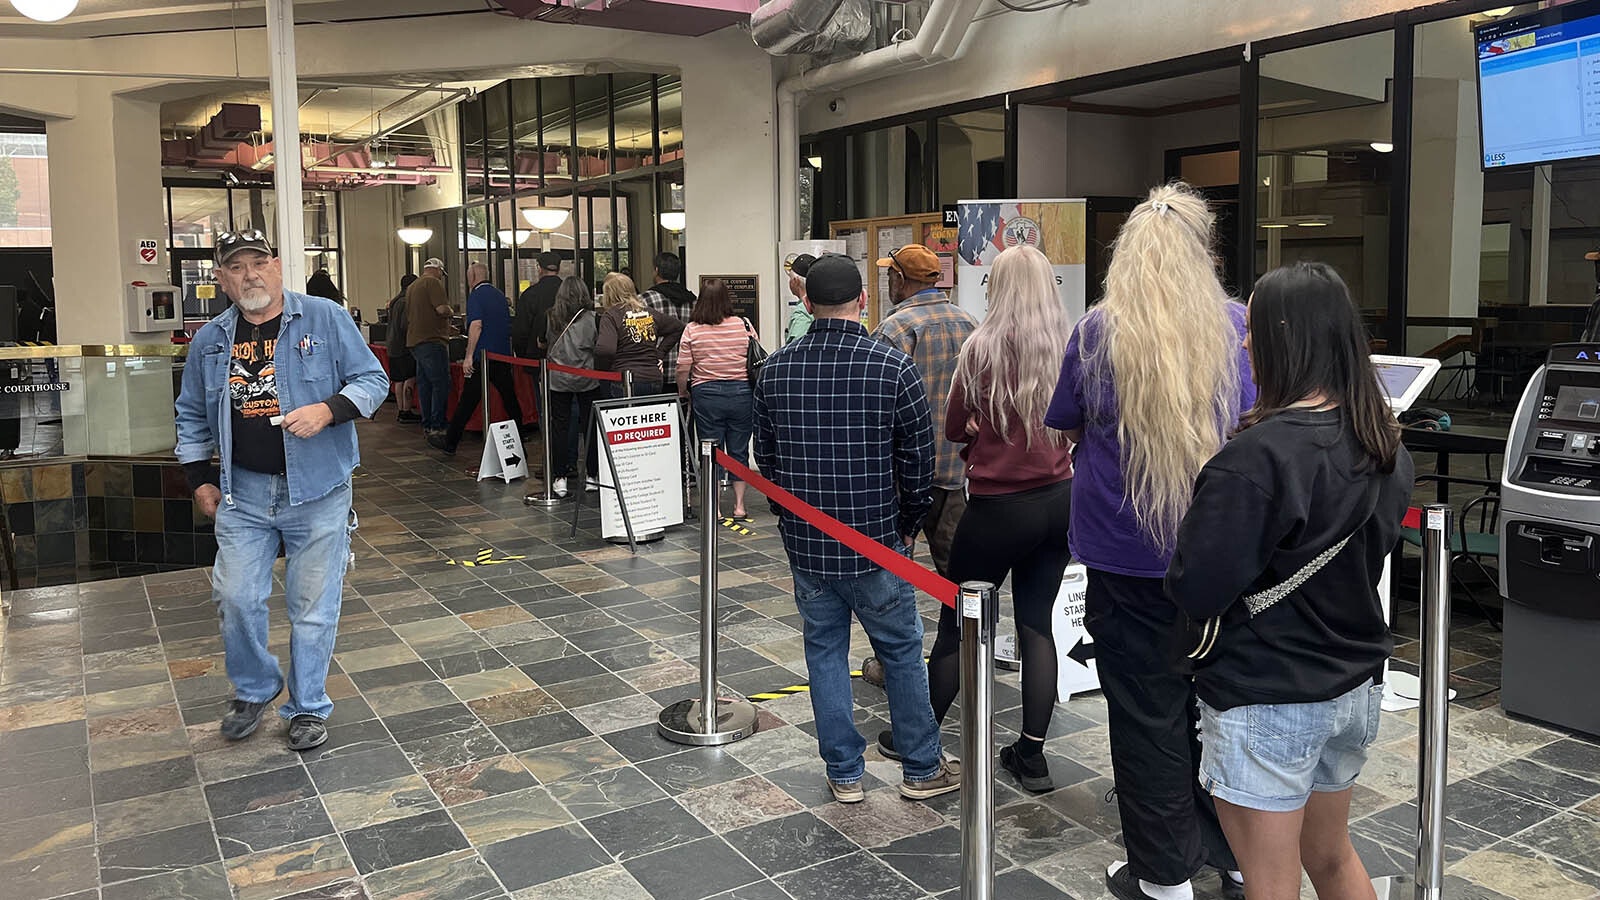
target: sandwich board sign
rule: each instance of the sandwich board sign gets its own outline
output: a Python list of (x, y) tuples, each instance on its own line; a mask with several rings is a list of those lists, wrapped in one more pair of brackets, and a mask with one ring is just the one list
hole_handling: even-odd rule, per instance
[(1099, 685), (1093, 641), (1084, 624), (1086, 605), (1087, 569), (1081, 564), (1075, 563), (1067, 567), (1052, 613), (1052, 630), (1058, 658), (1058, 702), (1066, 703), (1073, 694), (1099, 690)]
[[(631, 528), (635, 535), (648, 534), (684, 522), (681, 435), (681, 409), (675, 395), (629, 398), (595, 405), (597, 438), (605, 443), (601, 458), (605, 464), (600, 467), (602, 538), (622, 537)], [(624, 524), (624, 502), (629, 522)]]
[(506, 420), (492, 423), (485, 442), (478, 474), (478, 481), (499, 476), (507, 483), (519, 478), (526, 478), (528, 474), (527, 460), (516, 422)]

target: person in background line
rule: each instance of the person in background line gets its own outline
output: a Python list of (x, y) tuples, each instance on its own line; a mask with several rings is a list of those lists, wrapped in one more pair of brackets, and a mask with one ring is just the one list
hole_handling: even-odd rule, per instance
[(1079, 322), (1068, 345), (1045, 423), (1077, 441), (1071, 523), (1072, 552), (1088, 569), (1085, 627), (1094, 640), (1100, 684), (1107, 702), (1110, 748), (1127, 860), (1108, 869), (1107, 886), (1119, 900), (1189, 900), (1194, 894), (1189, 880), (1207, 864), (1223, 870), (1224, 896), (1242, 897), (1233, 857), (1218, 824), (1213, 804), (1198, 783), (1197, 713), (1192, 672), (1174, 663), (1172, 649), (1183, 622), (1162, 586), (1179, 525), (1191, 499), (1195, 478), (1256, 397), (1244, 348), (1245, 310), (1222, 289), (1211, 255), (1215, 217), (1200, 194), (1177, 182), (1153, 189), (1122, 226), (1107, 273), (1104, 299)]
[(1260, 393), (1241, 430), (1201, 471), (1165, 580), (1172, 600), (1196, 621), (1221, 617), (1214, 648), (1196, 671), (1203, 751), (1199, 778), (1214, 798), (1223, 829), (1237, 854), (1250, 900), (1298, 900), (1302, 866), (1323, 900), (1374, 897), (1369, 878), (1347, 831), (1352, 788), (1379, 730), (1383, 667), (1394, 646), (1377, 588), (1385, 559), (1397, 544), (1413, 481), (1413, 467), (1372, 365), (1362, 322), (1343, 281), (1329, 265), (1303, 262), (1265, 274), (1250, 301), (1248, 347)]
[(333, 282), (329, 273), (326, 269), (320, 269), (307, 280), (306, 295), (327, 299), (342, 306), (346, 306), (346, 298)]
[(449, 455), (455, 453), (467, 424), (482, 405), (482, 379), (487, 376), (500, 397), (507, 415), (520, 432), (524, 431), (522, 410), (516, 391), (516, 370), (508, 364), (492, 362), (478, 356), (480, 352), (511, 356), (510, 319), (510, 299), (488, 280), (489, 272), (486, 264), (474, 262), (468, 266), (467, 275), (470, 291), (466, 305), (466, 320), (468, 327), (468, 344), (463, 363), (464, 382), (461, 394), (445, 435), (428, 437), (429, 445)]
[[(551, 462), (555, 480), (552, 484), (552, 494), (562, 498), (568, 496), (568, 478), (573, 477), (580, 429), (587, 427), (593, 402), (600, 397), (600, 382), (595, 379), (552, 370), (547, 373), (550, 380), (550, 425), (545, 434), (551, 444)], [(590, 290), (581, 278), (569, 277), (562, 280), (548, 319), (546, 342), (549, 361), (575, 368), (594, 369), (594, 349), (598, 328), (598, 317)], [(597, 473), (591, 468), (587, 474), (592, 477)]]
[[(677, 347), (685, 322), (673, 315), (648, 309), (637, 294), (633, 281), (625, 275), (613, 273), (606, 277), (603, 288), (603, 312), (600, 319), (595, 347), (595, 363), (600, 370), (632, 373), (634, 395), (658, 394), (663, 388), (664, 355)], [(622, 382), (610, 382), (611, 397), (623, 396)]]
[[(1000, 751), (1000, 761), (1028, 791), (1049, 791), (1053, 786), (1043, 750), (1057, 696), (1057, 659), (1051, 615), (1070, 556), (1068, 538), (1072, 467), (1070, 444), (1063, 433), (1043, 425), (1057, 373), (1056, 355), (1071, 336), (1071, 323), (1060, 301), (1050, 261), (1037, 249), (1027, 245), (1006, 249), (995, 261), (990, 278), (988, 315), (962, 348), (949, 399), (945, 434), (963, 447), (970, 499), (955, 531), (949, 565), (951, 579), (957, 583), (974, 580), (999, 585), (1010, 575), (1022, 668), (1023, 721), (1020, 738)], [(958, 693), (960, 625), (956, 610), (941, 606), (938, 635), (928, 660), (930, 694), (935, 717), (942, 722)], [(879, 747), (890, 757), (892, 734), (880, 734)]]
[[(819, 258), (807, 272), (807, 302), (817, 319), (807, 335), (770, 355), (754, 389), (755, 456), (762, 473), (798, 497), (874, 539), (908, 554), (932, 500), (933, 425), (923, 384), (909, 356), (869, 336), (858, 320), (866, 301), (855, 261), (832, 254)], [(856, 727), (849, 660), (850, 620), (854, 613), (883, 662), (894, 742), (902, 751), (902, 797), (923, 800), (960, 790), (960, 769), (942, 758), (939, 728), (929, 703), (921, 618), (911, 585), (774, 504), (794, 580), (796, 605), (801, 617), (818, 743), (833, 798), (844, 804), (864, 801), (865, 741)]]
[[(335, 645), (354, 520), (351, 471), (360, 463), (355, 418), (372, 414), (389, 390), (387, 377), (346, 310), (328, 301), (284, 290), (281, 266), (261, 231), (225, 232), (215, 239), (215, 277), (234, 304), (196, 332), (175, 410), (177, 453), (201, 512), (215, 520), (217, 554), (212, 580), (233, 699), (219, 726), (226, 740), (241, 740), (254, 732), (271, 701), (287, 686), (289, 697), (278, 713), (288, 721), (287, 739), (291, 750), (306, 751), (327, 741), (326, 721), (334, 708), (325, 687)], [(283, 580), (289, 623), (290, 663), (286, 679), (270, 649), (268, 606), (280, 544), (287, 557)]]
[[(878, 267), (888, 269), (888, 287), (896, 306), (872, 334), (913, 358), (934, 411), (936, 462), (933, 487), (933, 504), (919, 531), (926, 533), (930, 556), (938, 573), (948, 579), (951, 545), (957, 525), (966, 506), (965, 476), (958, 445), (945, 436), (945, 406), (954, 378), (961, 346), (978, 325), (974, 316), (954, 304), (936, 284), (943, 275), (939, 257), (923, 245), (913, 244), (891, 251), (889, 256), (878, 260)], [(863, 661), (864, 679), (881, 687), (883, 671), (874, 657)]]
[(443, 281), (445, 271), (443, 262), (437, 258), (430, 258), (425, 262), (422, 274), (407, 292), (405, 303), (408, 322), (407, 342), (416, 363), (423, 429), (428, 437), (443, 437), (446, 427), (446, 414), (450, 384), (448, 341), (453, 332), (451, 321), (453, 313)]
[[(748, 342), (755, 334), (749, 322), (733, 313), (733, 297), (721, 279), (711, 279), (704, 287), (680, 341), (677, 389), (681, 397), (690, 398), (699, 439), (716, 440), (723, 451), (741, 463), (748, 465), (748, 447), (753, 428), (752, 397), (747, 371)], [(733, 502), (732, 519), (748, 522), (743, 480), (732, 478)], [(731, 476), (718, 466), (716, 476), (725, 480)], [(721, 516), (720, 510), (708, 511), (703, 514)]]
[(562, 282), (560, 275), (561, 256), (553, 252), (544, 252), (538, 256), (539, 279), (522, 291), (518, 299), (515, 318), (512, 328), (512, 345), (517, 356), (530, 359), (544, 358), (547, 346), (544, 342), (549, 313), (556, 300), (556, 294)]
[(416, 362), (407, 345), (407, 329), (408, 321), (405, 310), (405, 302), (408, 289), (418, 278), (416, 274), (409, 273), (402, 277), (399, 291), (388, 306), (386, 340), (388, 355), (389, 376), (394, 389), (398, 408), (397, 420), (400, 424), (421, 422), (421, 417), (412, 408), (411, 390), (415, 388), (417, 368)]
[[(668, 252), (658, 253), (654, 260), (654, 283), (650, 290), (643, 293), (640, 298), (647, 308), (685, 322), (689, 320), (696, 303), (696, 296), (683, 285), (684, 274), (682, 261), (678, 255)], [(664, 353), (664, 379), (667, 384), (677, 383), (676, 367), (679, 351), (675, 345)]]
[(808, 332), (814, 319), (805, 302), (805, 275), (815, 258), (812, 254), (800, 254), (790, 263), (789, 291), (797, 300), (790, 313), (786, 327), (785, 342), (794, 341)]

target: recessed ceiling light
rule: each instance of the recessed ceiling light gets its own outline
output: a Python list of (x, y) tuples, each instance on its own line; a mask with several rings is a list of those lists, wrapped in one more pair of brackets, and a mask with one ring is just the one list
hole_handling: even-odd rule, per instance
[(1372, 141), (1369, 146), (1375, 151), (1381, 153), (1391, 153), (1394, 149), (1394, 145), (1392, 142)]
[(1491, 9), (1484, 11), (1484, 15), (1494, 18), (1505, 16), (1513, 11), (1515, 7), (1509, 6)]

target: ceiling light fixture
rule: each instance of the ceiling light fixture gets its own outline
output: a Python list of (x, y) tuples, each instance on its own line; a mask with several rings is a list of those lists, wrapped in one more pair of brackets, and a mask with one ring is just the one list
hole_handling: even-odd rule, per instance
[(686, 214), (682, 211), (664, 211), (659, 214), (659, 221), (662, 228), (675, 234), (683, 232), (686, 228)]
[(1505, 16), (1513, 11), (1515, 7), (1509, 6), (1505, 6), (1484, 11), (1483, 15), (1493, 18), (1497, 18)]
[(1372, 141), (1369, 146), (1375, 151), (1381, 153), (1391, 153), (1394, 149), (1394, 145), (1392, 142), (1378, 141)]
[(522, 209), (522, 215), (531, 227), (537, 231), (547, 233), (557, 230), (565, 224), (570, 216), (570, 211), (565, 209), (540, 206)]
[(524, 243), (532, 236), (532, 232), (528, 231), (514, 230), (500, 230), (496, 233), (502, 245), (519, 245)]
[(425, 227), (405, 227), (397, 230), (397, 234), (403, 242), (414, 247), (418, 247), (426, 243), (433, 235), (433, 229)]
[(78, 0), (11, 0), (11, 5), (26, 18), (41, 22), (53, 22), (61, 20), (72, 13), (78, 5)]

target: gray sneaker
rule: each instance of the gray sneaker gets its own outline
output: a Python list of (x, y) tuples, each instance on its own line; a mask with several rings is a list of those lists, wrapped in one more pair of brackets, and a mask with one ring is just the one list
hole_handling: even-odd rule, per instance
[(295, 751), (306, 751), (322, 745), (328, 738), (325, 722), (316, 716), (307, 714), (293, 716), (288, 729), (288, 746)]
[(912, 800), (926, 800), (957, 791), (961, 788), (961, 776), (960, 763), (952, 760), (942, 760), (940, 769), (934, 776), (926, 780), (918, 781), (903, 779), (900, 788), (901, 797)]
[(272, 701), (252, 702), (233, 699), (229, 709), (220, 722), (220, 731), (227, 740), (236, 741), (249, 736), (258, 728), (263, 714)]
[(865, 792), (860, 782), (846, 784), (829, 780), (829, 786), (836, 801), (842, 804), (853, 804), (863, 802), (865, 798)]

